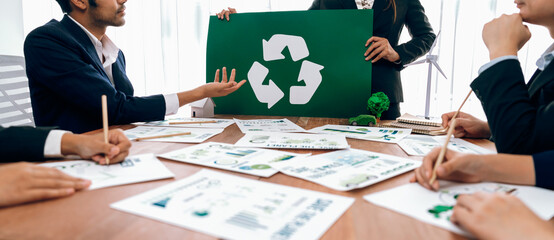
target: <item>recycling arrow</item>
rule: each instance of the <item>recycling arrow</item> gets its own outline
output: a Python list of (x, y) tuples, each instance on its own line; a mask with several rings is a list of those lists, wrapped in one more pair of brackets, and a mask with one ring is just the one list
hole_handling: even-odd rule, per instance
[[(267, 41), (262, 39), (264, 61), (272, 61), (286, 59), (282, 52), (287, 46), (294, 62), (301, 60), (309, 56), (309, 51), (305, 41), (302, 37), (280, 34), (275, 34)], [(320, 72), (324, 67), (318, 64), (305, 60), (302, 64), (299, 75), (298, 82), (304, 81), (305, 86), (294, 86), (290, 87), (290, 103), (299, 105), (308, 103), (316, 92), (322, 81), (322, 76)], [(255, 61), (249, 71), (248, 76), (249, 82), (257, 99), (262, 103), (268, 103), (268, 109), (271, 108), (284, 97), (283, 91), (270, 79), (268, 85), (262, 85), (269, 72), (269, 70), (259, 62)]]
[(248, 77), (249, 81), (258, 100), (263, 103), (268, 103), (268, 110), (274, 105), (282, 98), (284, 97), (284, 94), (278, 86), (271, 80), (269, 80), (269, 85), (263, 85), (263, 82), (268, 75), (269, 71), (266, 67), (259, 63), (260, 62), (255, 61), (250, 69), (248, 73)]
[(296, 61), (300, 60), (309, 56), (309, 51), (305, 41), (302, 37), (287, 35), (280, 34), (276, 34), (271, 37), (268, 41), (262, 40), (263, 45), (264, 61), (271, 61), (285, 59), (285, 57), (282, 53), (285, 47), (288, 47), (291, 55), (292, 60), (296, 62)]
[(290, 104), (304, 104), (308, 103), (320, 85), (322, 81), (322, 76), (320, 72), (324, 67), (320, 65), (306, 60), (302, 62), (302, 66), (299, 75), (298, 82), (304, 81), (307, 86), (292, 86), (290, 89)]

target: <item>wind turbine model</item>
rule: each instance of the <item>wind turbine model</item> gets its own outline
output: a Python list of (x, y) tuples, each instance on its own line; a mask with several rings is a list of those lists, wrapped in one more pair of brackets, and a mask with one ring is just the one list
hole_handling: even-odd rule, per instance
[(426, 98), (425, 115), (423, 116), (427, 119), (431, 118), (430, 117), (429, 115), (430, 107), (431, 88), (432, 68), (433, 64), (441, 74), (447, 79), (447, 77), (440, 67), (437, 62), (438, 60), (438, 55), (432, 55), (432, 53), (438, 41), (440, 34), (440, 30), (432, 46), (431, 47), (429, 52), (425, 59), (414, 62), (410, 64), (404, 65), (406, 66), (419, 65), (417, 64), (427, 63), (429, 64), (428, 69), (427, 89)]

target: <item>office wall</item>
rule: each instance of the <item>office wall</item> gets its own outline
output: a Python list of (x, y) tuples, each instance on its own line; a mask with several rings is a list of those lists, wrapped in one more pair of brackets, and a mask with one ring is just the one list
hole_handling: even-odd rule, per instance
[(22, 0), (0, 0), (0, 34), (1, 38), (0, 43), (0, 55), (23, 55), (23, 48), (24, 34), (23, 27), (22, 4)]

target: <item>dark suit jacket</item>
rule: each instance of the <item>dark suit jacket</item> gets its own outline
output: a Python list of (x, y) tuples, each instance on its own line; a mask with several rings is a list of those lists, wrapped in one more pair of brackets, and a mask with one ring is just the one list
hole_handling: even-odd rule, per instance
[(544, 188), (554, 189), (554, 175), (552, 175), (552, 169), (554, 169), (554, 151), (548, 151), (540, 153), (533, 155), (533, 160), (534, 162), (536, 186)]
[(140, 121), (164, 120), (165, 112), (165, 101), (162, 95), (157, 95), (146, 97), (133, 97), (134, 90), (125, 72), (125, 61), (123, 53), (120, 51), (116, 62), (112, 65), (114, 82), (113, 87), (103, 68), (92, 42), (85, 32), (69, 18), (65, 16), (61, 22), (54, 20), (32, 31), (26, 38), (24, 48), (27, 75), (29, 82), (34, 118), (37, 126), (57, 126), (62, 129), (80, 133), (102, 128), (101, 101), (101, 95), (107, 94), (109, 125), (124, 124)]
[[(392, 103), (396, 103), (403, 102), (403, 95), (400, 75), (400, 71), (404, 65), (412, 62), (423, 55), (428, 52), (436, 37), (419, 0), (395, 0), (397, 11), (396, 21), (394, 21), (394, 11), (392, 7), (387, 8), (389, 0), (375, 0), (373, 8), (374, 12), (374, 17), (373, 36), (382, 37), (387, 38), (390, 44), (400, 56), (400, 63), (392, 63), (386, 60), (382, 59), (372, 65), (372, 92), (384, 92), (389, 98)], [(309, 10), (330, 9), (358, 9), (354, 0), (315, 0)], [(412, 38), (408, 43), (397, 45), (404, 25), (408, 28)]]
[(535, 166), (535, 184), (538, 187), (554, 189), (554, 175), (552, 175), (552, 169), (554, 169), (554, 151), (547, 151), (549, 152), (544, 152), (533, 155), (533, 162)]
[(493, 138), (499, 153), (531, 154), (554, 149), (554, 126), (554, 62), (549, 64), (544, 71), (537, 71), (526, 86), (519, 60), (506, 60), (496, 64), (483, 72), (470, 85), (481, 102), (487, 117)]
[(0, 127), (0, 150), (0, 154), (2, 158), (1, 162), (35, 161), (39, 161), (44, 159), (44, 148), (47, 137), (51, 129), (42, 128), (24, 127), (12, 127), (6, 128)]

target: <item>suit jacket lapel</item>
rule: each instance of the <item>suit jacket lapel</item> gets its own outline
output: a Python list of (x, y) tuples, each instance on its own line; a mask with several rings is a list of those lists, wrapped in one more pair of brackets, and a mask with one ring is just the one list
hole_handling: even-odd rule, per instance
[(554, 78), (554, 62), (551, 62), (543, 71), (539, 73), (535, 73), (534, 77), (532, 79), (529, 84), (529, 94), (531, 98), (546, 84), (553, 80)]
[(384, 8), (386, 7), (386, 2), (389, 0), (375, 0), (372, 8), (374, 11), (374, 19), (378, 19), (381, 13), (383, 13)]
[(64, 16), (61, 22), (67, 29), (70, 34), (71, 34), (86, 51), (89, 55), (97, 69), (102, 74), (108, 79), (108, 77), (99, 58), (95, 48), (91, 40), (85, 32), (67, 16)]

